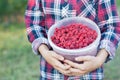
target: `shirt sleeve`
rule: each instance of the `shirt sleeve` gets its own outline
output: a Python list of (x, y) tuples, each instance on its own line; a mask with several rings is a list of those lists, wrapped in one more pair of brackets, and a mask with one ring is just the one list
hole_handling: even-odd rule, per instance
[(100, 42), (99, 49), (103, 49), (102, 48), (106, 49), (109, 54), (108, 58), (107, 58), (106, 62), (114, 58), (115, 54), (115, 52), (119, 44), (120, 38), (120, 20), (117, 13), (116, 4), (115, 0), (99, 0), (98, 5), (98, 26), (100, 27), (101, 33), (101, 40)]
[(44, 15), (42, 7), (41, 0), (28, 0), (27, 9), (26, 7), (25, 16), (25, 20), (26, 28), (28, 39), (32, 44), (32, 48), (34, 53), (36, 54), (40, 53), (38, 51), (38, 47), (41, 46), (39, 45), (43, 43), (49, 45), (48, 42), (46, 35), (45, 22)]

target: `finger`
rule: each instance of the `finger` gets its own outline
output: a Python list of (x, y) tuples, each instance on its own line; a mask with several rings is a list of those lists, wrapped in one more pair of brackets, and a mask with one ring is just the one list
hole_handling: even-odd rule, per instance
[(91, 59), (92, 58), (94, 57), (92, 56), (78, 56), (80, 57), (76, 57), (75, 60), (78, 61), (87, 61)]
[(72, 68), (68, 69), (70, 70), (70, 73), (66, 75), (71, 76), (81, 76), (85, 74), (85, 71), (81, 71), (78, 69)]
[(55, 67), (55, 69), (59, 71), (61, 73), (65, 75), (67, 75), (71, 73), (70, 70), (64, 70), (58, 67)]
[(75, 68), (80, 69), (82, 70), (83, 68), (83, 64), (79, 64), (71, 61), (69, 60), (65, 60), (64, 62)]
[(64, 62), (64, 67), (65, 65), (66, 69), (70, 69), (71, 67), (71, 66), (65, 63)]
[(55, 66), (64, 70), (67, 70), (71, 67), (69, 65), (65, 65), (60, 62), (61, 61), (56, 60), (55, 62)]
[(61, 61), (65, 60), (64, 59), (64, 57), (55, 53), (54, 51), (52, 54), (53, 57)]
[(71, 65), (69, 66), (74, 67), (78, 66), (78, 65), (69, 60), (64, 60), (65, 63)]
[(75, 68), (70, 68), (70, 72), (76, 74), (82, 75), (85, 74), (85, 71), (80, 70)]
[(65, 70), (65, 66), (59, 61), (57, 59), (54, 63), (56, 67), (58, 67)]
[(86, 65), (85, 64), (81, 64), (73, 62), (69, 60), (65, 60), (65, 62), (74, 68), (84, 71), (86, 71)]

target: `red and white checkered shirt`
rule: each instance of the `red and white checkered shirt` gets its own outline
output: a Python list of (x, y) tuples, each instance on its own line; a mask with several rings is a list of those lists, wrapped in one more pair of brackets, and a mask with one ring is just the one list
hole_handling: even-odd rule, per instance
[[(28, 3), (27, 8), (25, 14), (25, 20), (28, 37), (28, 40), (32, 43), (32, 47), (35, 54), (38, 54), (38, 48), (42, 42), (48, 45), (49, 45), (47, 38), (47, 33), (49, 28), (56, 22), (64, 18), (78, 16), (80, 16), (88, 18), (95, 22), (99, 27), (101, 31), (101, 39), (99, 47), (99, 49), (104, 48), (108, 51), (109, 55), (107, 59), (108, 60), (112, 59), (115, 55), (115, 52), (118, 46), (118, 44), (120, 40), (120, 22), (116, 9), (116, 5), (115, 0), (68, 0), (66, 3), (65, 0), (28, 0)], [(40, 80), (66, 80), (64, 75), (60, 73), (56, 70), (44, 60), (44, 58), (40, 55), (41, 56), (40, 61), (40, 76), (41, 74)], [(76, 76), (78, 77), (72, 76), (67, 78), (67, 80), (102, 80), (104, 76), (103, 75), (103, 68), (101, 67), (83, 76)]]

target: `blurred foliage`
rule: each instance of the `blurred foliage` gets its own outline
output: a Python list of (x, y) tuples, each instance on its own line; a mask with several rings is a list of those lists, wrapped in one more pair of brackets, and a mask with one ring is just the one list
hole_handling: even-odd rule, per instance
[(27, 2), (27, 0), (1, 0), (0, 3), (0, 17), (6, 15), (18, 14), (22, 14), (24, 12)]
[(2, 26), (8, 26), (8, 28), (10, 24), (13, 23), (13, 24), (16, 23), (23, 23), (24, 21), (24, 14), (27, 4), (27, 0), (0, 0), (0, 23), (5, 24)]

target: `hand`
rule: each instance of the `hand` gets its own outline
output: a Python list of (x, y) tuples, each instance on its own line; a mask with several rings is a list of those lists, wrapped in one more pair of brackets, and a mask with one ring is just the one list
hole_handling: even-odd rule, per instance
[(70, 65), (71, 66), (73, 66), (68, 70), (70, 70), (71, 74), (70, 72), (71, 76), (81, 76), (96, 69), (101, 66), (98, 61), (96, 57), (90, 56), (81, 56), (83, 57), (78, 57), (77, 56), (76, 61), (78, 61), (82, 62), (80, 61), (84, 62), (79, 64), (74, 62), (73, 62), (69, 60), (65, 60), (64, 62)]
[(42, 44), (39, 48), (39, 50), (41, 54), (50, 65), (54, 67), (54, 68), (60, 72), (65, 75), (67, 75), (71, 72), (68, 70), (70, 67), (70, 66), (66, 64), (61, 63), (64, 61), (64, 57), (55, 53), (54, 51), (49, 51), (49, 50), (46, 45), (44, 45)]
[(80, 64), (70, 61), (71, 60), (66, 60), (64, 61), (65, 63), (71, 65), (69, 66), (73, 66), (69, 69), (71, 73), (68, 75), (75, 76), (81, 76), (96, 69), (100, 67), (105, 61), (107, 56), (108, 56), (108, 53), (103, 49), (99, 51), (97, 56), (96, 57), (92, 56), (81, 56), (74, 59), (79, 62), (84, 62)]

